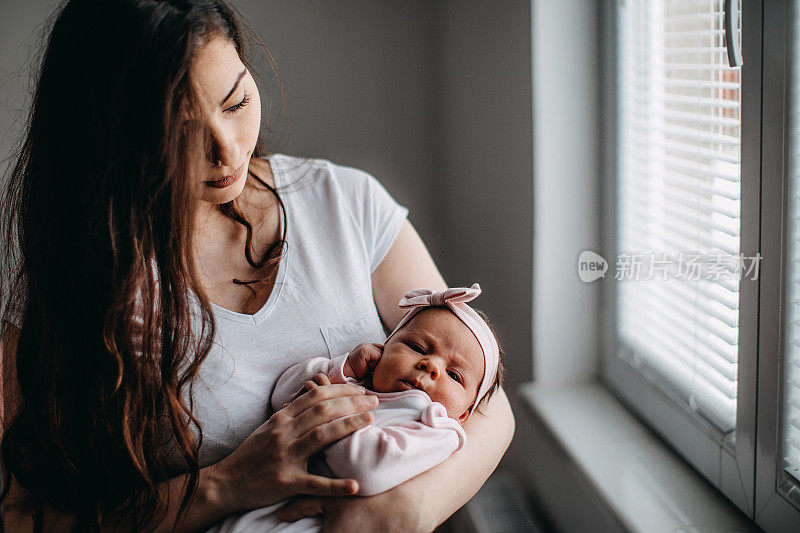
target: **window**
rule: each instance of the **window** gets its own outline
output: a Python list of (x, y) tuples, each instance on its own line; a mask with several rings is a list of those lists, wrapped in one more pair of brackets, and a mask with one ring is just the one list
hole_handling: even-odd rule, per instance
[[(610, 190), (614, 241), (615, 281), (605, 296), (614, 333), (603, 355), (602, 376), (608, 386), (746, 514), (754, 515), (754, 475), (759, 253), (758, 248), (761, 75), (760, 69), (761, 39), (760, 7), (750, 3), (740, 12), (736, 3), (723, 0), (627, 0), (615, 2), (615, 88), (608, 106), (616, 119), (614, 187)], [(731, 36), (749, 61), (742, 67), (730, 67), (726, 24), (732, 24)]]
[(766, 531), (796, 531), (800, 522), (800, 395), (800, 299), (800, 271), (798, 263), (800, 255), (800, 139), (800, 4), (797, 0), (764, 3), (763, 23), (766, 54), (763, 63), (763, 94), (762, 189), (761, 244), (765, 260), (760, 292), (758, 387), (758, 440), (754, 521)]
[[(789, 132), (790, 154), (788, 160), (789, 177), (787, 230), (788, 240), (788, 251), (786, 264), (788, 280), (785, 292), (786, 310), (784, 324), (786, 333), (784, 342), (783, 395), (781, 406), (783, 413), (782, 455), (784, 472), (796, 481), (800, 480), (800, 240), (800, 141), (800, 121), (797, 114), (800, 109), (800, 92), (797, 76), (800, 71), (800, 59), (794, 53), (791, 58), (793, 65), (789, 81), (789, 101), (790, 111)], [(790, 39), (793, 43), (792, 49), (796, 51), (800, 43), (797, 25), (794, 25)], [(799, 15), (798, 2), (794, 2), (792, 20), (796, 21)]]
[[(739, 11), (734, 0), (627, 0), (616, 3), (616, 98), (611, 103), (616, 121), (616, 190), (611, 192), (617, 268), (631, 266), (634, 253), (644, 253), (637, 280), (619, 279), (608, 294), (614, 334), (603, 358), (603, 377), (607, 384), (727, 497), (766, 531), (800, 530), (800, 0), (750, 1)], [(739, 70), (728, 67), (729, 36), (725, 30), (726, 12), (731, 23), (740, 15), (737, 31), (745, 61)], [(685, 279), (686, 254), (699, 255), (699, 278)], [(654, 270), (667, 279), (640, 279)]]
[(619, 154), (617, 226), (618, 266), (624, 273), (617, 287), (617, 329), (621, 355), (644, 372), (649, 372), (662, 387), (724, 434), (735, 428), (737, 379), (740, 240), (740, 94), (739, 69), (728, 66), (721, 1), (641, 1), (626, 2), (619, 10)]

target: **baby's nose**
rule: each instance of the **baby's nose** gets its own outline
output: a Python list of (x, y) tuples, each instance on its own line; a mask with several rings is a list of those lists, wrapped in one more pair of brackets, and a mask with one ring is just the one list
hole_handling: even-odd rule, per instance
[(438, 362), (433, 359), (426, 358), (420, 361), (420, 369), (421, 369), (429, 373), (432, 379), (436, 379), (441, 372)]

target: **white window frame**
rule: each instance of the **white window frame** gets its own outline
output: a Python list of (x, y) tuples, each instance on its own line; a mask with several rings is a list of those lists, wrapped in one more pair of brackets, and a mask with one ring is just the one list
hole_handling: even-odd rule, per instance
[[(754, 517), (757, 355), (759, 288), (758, 280), (742, 279), (740, 285), (739, 369), (738, 373), (736, 429), (728, 435), (724, 435), (618, 355), (620, 346), (616, 336), (616, 288), (613, 282), (602, 284), (604, 312), (600, 329), (602, 338), (600, 373), (601, 379), (611, 391), (749, 517)], [(750, 0), (742, 4), (742, 48), (745, 62), (741, 72), (741, 184), (741, 251), (746, 257), (759, 253), (761, 150), (761, 82), (762, 0)], [(616, 242), (616, 201), (615, 197), (617, 145), (616, 116), (616, 0), (604, 1), (603, 70), (605, 76), (602, 99), (603, 133), (601, 137), (604, 175), (610, 177), (604, 181), (603, 208), (603, 255), (613, 264), (618, 253)]]
[(767, 531), (789, 531), (797, 528), (800, 523), (800, 483), (789, 479), (783, 471), (781, 458), (782, 446), (780, 397), (782, 380), (785, 308), (784, 304), (788, 271), (784, 268), (788, 255), (788, 204), (790, 171), (789, 160), (791, 125), (786, 119), (790, 95), (788, 73), (792, 66), (792, 0), (776, 0), (764, 4), (763, 24), (765, 31), (763, 73), (763, 130), (771, 133), (764, 136), (762, 142), (762, 199), (761, 234), (762, 260), (759, 322), (758, 371), (758, 406), (755, 518), (756, 523)]

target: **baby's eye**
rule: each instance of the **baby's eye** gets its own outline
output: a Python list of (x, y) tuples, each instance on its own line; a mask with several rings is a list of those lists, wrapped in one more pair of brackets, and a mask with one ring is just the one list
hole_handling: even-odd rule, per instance
[(447, 373), (452, 379), (460, 383), (461, 383), (461, 379), (460, 375), (457, 372), (450, 370)]
[(422, 347), (415, 343), (410, 341), (405, 342), (411, 349), (420, 354), (424, 354), (426, 353), (424, 349)]

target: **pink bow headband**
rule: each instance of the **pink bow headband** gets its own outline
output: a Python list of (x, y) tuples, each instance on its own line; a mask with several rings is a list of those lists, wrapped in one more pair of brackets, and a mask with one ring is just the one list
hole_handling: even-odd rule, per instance
[(441, 291), (434, 291), (430, 289), (417, 289), (407, 292), (399, 303), (399, 307), (410, 309), (392, 332), (387, 339), (392, 337), (397, 331), (405, 325), (419, 312), (429, 307), (447, 307), (470, 329), (477, 339), (483, 352), (485, 363), (485, 369), (475, 402), (470, 408), (470, 414), (493, 383), (499, 363), (499, 348), (495, 338), (486, 322), (466, 303), (475, 299), (481, 292), (480, 286), (476, 283), (469, 288), (452, 288)]

